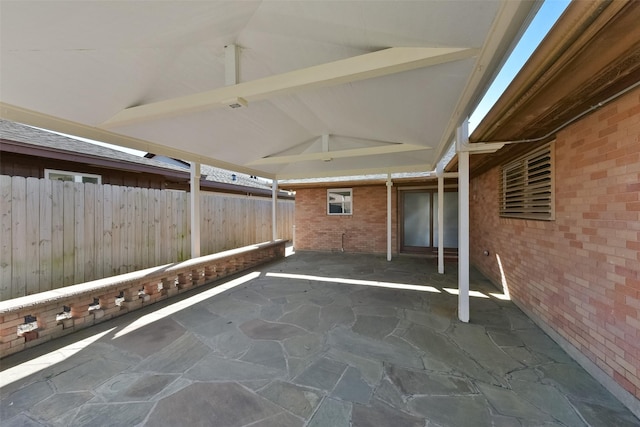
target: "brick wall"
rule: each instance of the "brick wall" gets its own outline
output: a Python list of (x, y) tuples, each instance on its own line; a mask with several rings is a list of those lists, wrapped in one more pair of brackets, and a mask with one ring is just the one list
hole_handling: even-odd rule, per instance
[[(300, 189), (296, 190), (295, 222), (296, 226), (295, 245), (297, 250), (340, 251), (344, 233), (344, 252), (387, 253), (387, 228), (386, 223), (387, 201), (387, 189), (385, 185), (353, 187), (353, 215), (327, 215), (327, 188), (318, 188)], [(396, 233), (397, 227), (396, 188), (392, 187), (392, 252), (397, 253)]]
[[(555, 174), (556, 220), (547, 222), (498, 218), (498, 167), (472, 180), (471, 185), (471, 258), (473, 263), (499, 284), (501, 280), (500, 269), (495, 256), (500, 256), (505, 276), (513, 299), (559, 334), (636, 398), (640, 397), (640, 90), (635, 90), (560, 132), (555, 143)], [(490, 250), (490, 256), (482, 256), (485, 249)]]

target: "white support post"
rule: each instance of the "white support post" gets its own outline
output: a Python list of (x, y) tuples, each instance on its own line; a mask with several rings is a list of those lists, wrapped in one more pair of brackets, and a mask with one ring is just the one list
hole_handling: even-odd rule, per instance
[(439, 274), (444, 274), (444, 203), (444, 169), (441, 164), (437, 166), (436, 171), (438, 179), (438, 209), (437, 213), (438, 225), (438, 270)]
[(459, 208), (459, 245), (458, 252), (459, 286), (458, 317), (461, 322), (469, 322), (470, 315), (469, 310), (469, 282), (470, 278), (469, 253), (469, 224), (470, 220), (469, 209), (469, 151), (467, 150), (468, 138), (468, 125), (466, 121), (458, 128), (456, 137), (458, 160), (458, 169), (459, 173), (458, 182)]
[(392, 188), (393, 184), (391, 180), (391, 175), (389, 172), (387, 179), (387, 184), (386, 182), (387, 190), (387, 261), (391, 261), (392, 257), (392, 195)]
[(277, 226), (277, 200), (278, 186), (278, 182), (275, 178), (272, 182), (272, 239), (273, 241), (277, 240), (278, 233)]
[(190, 173), (190, 206), (191, 210), (190, 214), (191, 226), (191, 258), (195, 258), (201, 255), (200, 217), (200, 179), (201, 173), (200, 168), (200, 164), (196, 162), (191, 162)]

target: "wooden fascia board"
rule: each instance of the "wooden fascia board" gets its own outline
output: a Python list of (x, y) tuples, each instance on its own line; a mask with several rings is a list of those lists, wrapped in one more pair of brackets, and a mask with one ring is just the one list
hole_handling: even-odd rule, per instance
[[(500, 98), (471, 135), (470, 142), (522, 139), (539, 137), (580, 113), (592, 103), (614, 93), (620, 81), (637, 79), (639, 71), (638, 61), (625, 61), (630, 55), (637, 57), (640, 53), (640, 28), (637, 24), (640, 14), (639, 2), (621, 0), (614, 2), (590, 1), (572, 2)], [(612, 35), (617, 42), (612, 44)]]

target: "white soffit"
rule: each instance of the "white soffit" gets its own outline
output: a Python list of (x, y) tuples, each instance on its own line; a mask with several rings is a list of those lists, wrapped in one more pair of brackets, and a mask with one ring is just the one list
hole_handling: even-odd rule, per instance
[[(383, 172), (406, 172), (431, 170), (451, 138), (455, 125), (468, 115), (536, 4), (528, 0), (331, 2), (327, 1), (139, 1), (54, 2), (1, 1), (0, 6), (0, 112), (7, 119), (135, 148), (274, 178), (301, 178)], [(225, 45), (238, 45), (238, 85), (225, 86)], [(317, 142), (328, 134), (328, 146)], [(241, 108), (231, 109), (226, 105), (238, 102)]]

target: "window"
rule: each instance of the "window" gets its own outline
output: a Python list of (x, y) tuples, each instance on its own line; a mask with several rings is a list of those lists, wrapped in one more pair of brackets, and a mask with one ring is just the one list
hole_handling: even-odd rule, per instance
[(65, 171), (56, 170), (50, 169), (45, 169), (45, 179), (57, 180), (74, 182), (81, 183), (88, 183), (101, 184), (101, 176), (99, 175), (84, 173)]
[(342, 188), (344, 189), (331, 189), (327, 190), (327, 215), (352, 215), (352, 189)]
[(553, 144), (546, 144), (506, 165), (501, 168), (500, 185), (500, 216), (507, 217), (542, 220), (553, 220), (555, 215), (554, 200)]

